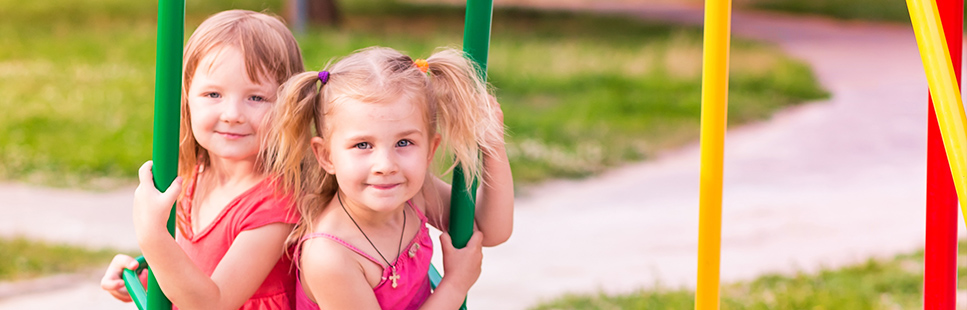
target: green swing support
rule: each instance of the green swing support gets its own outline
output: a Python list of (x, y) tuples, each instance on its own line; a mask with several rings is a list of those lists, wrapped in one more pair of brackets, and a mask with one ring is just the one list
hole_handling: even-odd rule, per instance
[[(152, 156), (155, 187), (164, 192), (177, 176), (182, 67), (184, 38), (185, 0), (159, 0), (154, 117), (154, 131)], [(493, 5), (493, 0), (467, 0), (464, 35), (464, 50), (480, 69), (480, 73), (486, 80), (486, 72), (490, 40)], [(473, 232), (477, 180), (473, 181), (468, 192), (461, 166), (454, 170), (452, 184), (450, 224), (449, 233), (456, 249), (465, 247)], [(160, 289), (144, 258), (138, 257), (139, 270), (124, 270), (122, 274), (127, 289), (137, 307), (142, 310), (171, 309), (171, 303)], [(436, 268), (431, 266), (429, 275), (434, 289), (442, 278)], [(168, 232), (174, 237), (175, 209), (173, 206), (167, 224)], [(138, 275), (143, 269), (148, 269), (147, 289), (141, 285)], [(460, 309), (466, 309), (466, 300)]]

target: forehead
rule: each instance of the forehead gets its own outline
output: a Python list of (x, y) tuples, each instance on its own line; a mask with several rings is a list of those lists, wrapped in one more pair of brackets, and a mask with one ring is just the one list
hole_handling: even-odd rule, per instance
[(333, 105), (332, 109), (328, 112), (330, 132), (342, 132), (350, 134), (359, 134), (363, 132), (385, 132), (417, 130), (425, 133), (427, 125), (422, 108), (411, 100), (403, 98), (388, 102), (375, 103), (371, 102), (365, 102), (353, 99), (345, 99)]
[(257, 84), (273, 84), (272, 79), (265, 75), (265, 70), (261, 70), (249, 67), (258, 65), (246, 60), (246, 56), (239, 48), (229, 45), (223, 45), (212, 48), (199, 59), (194, 75), (203, 74), (209, 77), (220, 75), (226, 75), (233, 78), (237, 78), (241, 75), (244, 75), (248, 81)]

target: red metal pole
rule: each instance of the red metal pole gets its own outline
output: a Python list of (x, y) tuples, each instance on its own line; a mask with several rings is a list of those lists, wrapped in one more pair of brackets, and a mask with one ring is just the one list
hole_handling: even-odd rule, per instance
[[(957, 231), (958, 227), (957, 196), (953, 181), (949, 164), (946, 156), (939, 126), (931, 98), (928, 97), (928, 115), (926, 225), (924, 282), (924, 309), (955, 309), (956, 303), (957, 253)], [(964, 0), (936, 0), (958, 85), (961, 80), (961, 70)]]

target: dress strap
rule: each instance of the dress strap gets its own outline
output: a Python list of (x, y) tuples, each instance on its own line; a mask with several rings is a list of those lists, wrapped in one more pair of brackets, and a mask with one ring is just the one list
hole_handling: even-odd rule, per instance
[(413, 206), (412, 200), (407, 200), (407, 205), (412, 209), (413, 209), (420, 219), (421, 221), (421, 225), (425, 225), (427, 223), (427, 219), (423, 212), (418, 209), (414, 204)]
[(300, 239), (299, 244), (297, 248), (297, 259), (301, 260), (299, 250), (301, 250), (302, 245), (306, 240), (318, 237), (326, 238), (334, 241), (344, 246), (382, 267), (386, 268), (385, 263), (382, 262), (367, 254), (354, 246), (335, 236), (330, 234), (324, 233), (311, 233), (306, 235)]

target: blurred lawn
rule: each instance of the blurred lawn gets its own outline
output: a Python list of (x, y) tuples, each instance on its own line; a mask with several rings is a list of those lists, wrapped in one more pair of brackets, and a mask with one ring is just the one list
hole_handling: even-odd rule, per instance
[(98, 269), (106, 267), (111, 260), (118, 251), (113, 249), (105, 249), (93, 250), (72, 246), (28, 240), (24, 238), (5, 238), (0, 238), (0, 282), (20, 280), (49, 274), (62, 273), (72, 273), (84, 269)]
[(789, 12), (803, 14), (815, 14), (824, 15), (841, 19), (853, 19), (883, 21), (892, 21), (906, 23), (910, 22), (907, 6), (905, 0), (777, 0), (748, 0), (750, 6), (756, 8)]
[[(793, 275), (770, 274), (748, 281), (721, 285), (721, 309), (769, 309), (782, 310), (813, 309), (836, 310), (893, 309), (922, 309), (923, 250), (912, 253), (898, 255), (890, 259), (871, 259), (865, 262), (834, 269), (825, 268), (815, 273), (800, 273)], [(534, 306), (534, 310), (609, 309), (694, 309), (694, 291), (687, 289), (654, 288), (623, 295), (569, 295)], [(961, 241), (959, 245), (958, 291), (967, 290), (967, 242)]]
[[(508, 149), (517, 183), (536, 182), (547, 178), (586, 176), (621, 163), (648, 158), (660, 150), (697, 140), (700, 101), (701, 29), (648, 24), (616, 17), (597, 17), (580, 14), (496, 9), (489, 66), (491, 82), (497, 87), (509, 130)], [(137, 167), (150, 157), (154, 69), (156, 2), (115, 0), (28, 1), (0, 0), (0, 79), (0, 93), (5, 94), (0, 113), (0, 179), (51, 185), (102, 188), (135, 180)], [(409, 5), (377, 0), (343, 1), (346, 24), (339, 29), (317, 28), (300, 37), (308, 69), (318, 70), (330, 59), (369, 45), (390, 46), (423, 58), (439, 45), (460, 46), (462, 41), (463, 8)], [(730, 93), (730, 126), (765, 118), (784, 106), (825, 96), (807, 66), (784, 55), (775, 47), (733, 39)], [(187, 29), (189, 33), (209, 14), (229, 8), (280, 11), (280, 0), (188, 1)]]

